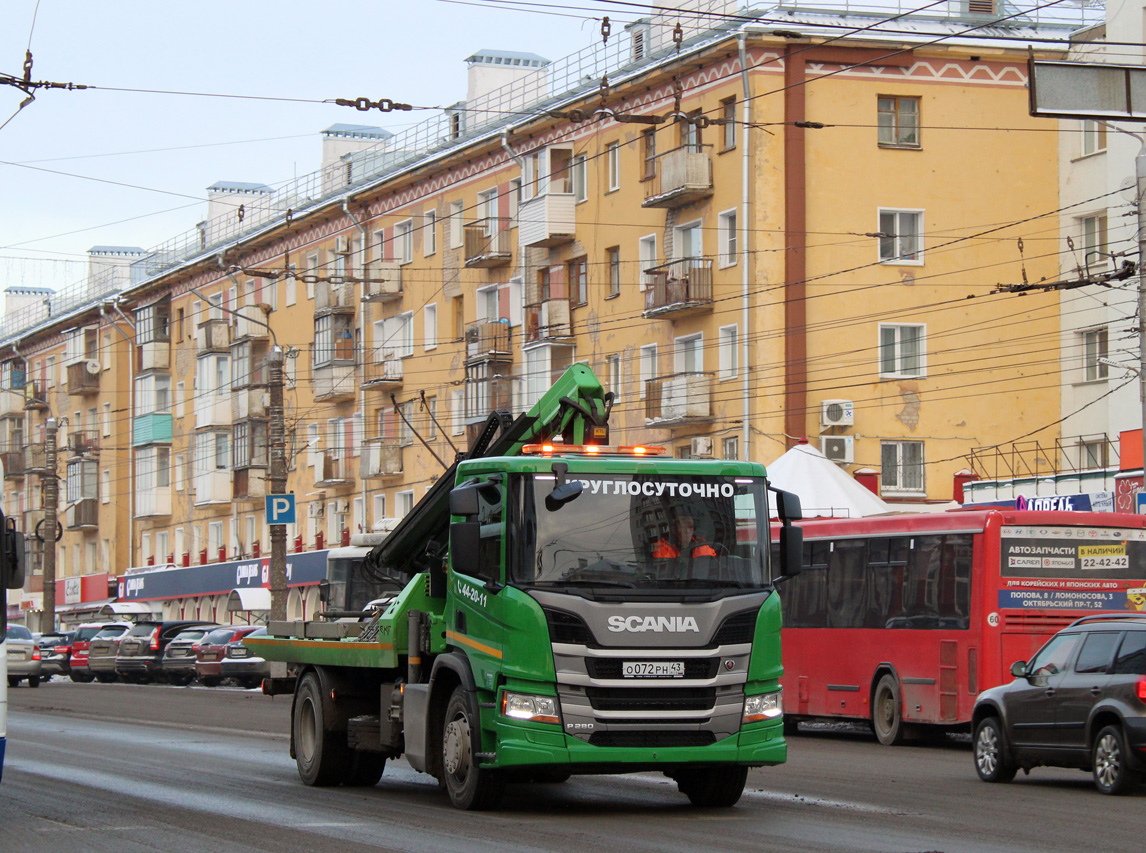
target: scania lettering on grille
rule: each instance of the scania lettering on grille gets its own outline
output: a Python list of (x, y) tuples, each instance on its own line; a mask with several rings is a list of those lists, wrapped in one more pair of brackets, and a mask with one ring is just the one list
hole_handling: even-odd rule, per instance
[(635, 615), (627, 616), (615, 615), (608, 618), (608, 629), (613, 632), (700, 632), (695, 616), (639, 616)]

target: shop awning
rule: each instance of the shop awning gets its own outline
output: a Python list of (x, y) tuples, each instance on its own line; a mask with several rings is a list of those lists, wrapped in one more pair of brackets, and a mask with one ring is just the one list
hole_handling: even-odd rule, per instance
[(269, 611), (271, 607), (271, 596), (269, 588), (255, 587), (248, 588), (234, 588), (229, 594), (226, 608), (228, 612), (247, 611)]
[(113, 601), (102, 606), (98, 612), (103, 616), (131, 616), (152, 615), (159, 612), (151, 602)]

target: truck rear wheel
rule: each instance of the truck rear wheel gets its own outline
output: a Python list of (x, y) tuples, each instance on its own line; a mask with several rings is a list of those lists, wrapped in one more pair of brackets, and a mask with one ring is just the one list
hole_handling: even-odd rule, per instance
[(312, 672), (306, 674), (299, 682), (292, 714), (292, 732), (296, 762), (299, 774), (305, 784), (313, 786), (331, 786), (340, 784), (349, 777), (351, 771), (352, 755), (346, 744), (346, 732), (332, 731), (324, 707), (322, 691), (318, 676)]
[(442, 770), (446, 790), (454, 807), (466, 810), (483, 810), (495, 807), (504, 790), (504, 779), (495, 771), (479, 768), (477, 754), (480, 749), (480, 733), (477, 720), (472, 718), (463, 688), (459, 686), (454, 691), (447, 704), (441, 736)]
[(693, 805), (705, 808), (726, 808), (735, 805), (741, 797), (746, 783), (748, 767), (727, 767), (677, 771), (673, 776), (681, 793), (685, 794)]

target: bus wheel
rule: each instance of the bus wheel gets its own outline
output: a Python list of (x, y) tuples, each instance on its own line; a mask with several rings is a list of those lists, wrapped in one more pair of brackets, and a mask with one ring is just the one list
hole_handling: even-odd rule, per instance
[(902, 719), (899, 685), (895, 677), (886, 673), (879, 681), (875, 690), (872, 705), (872, 725), (878, 741), (884, 745), (900, 745), (906, 741), (906, 728)]
[(496, 807), (504, 788), (504, 778), (495, 771), (479, 768), (477, 754), (480, 750), (480, 733), (478, 721), (472, 718), (463, 688), (459, 686), (454, 691), (447, 705), (441, 737), (442, 769), (446, 790), (454, 807), (466, 810), (484, 810)]
[(351, 755), (346, 743), (346, 733), (330, 730), (324, 705), (322, 691), (318, 676), (312, 672), (304, 675), (299, 684), (292, 713), (292, 735), (298, 772), (305, 785), (322, 787), (337, 785), (345, 779), (350, 771)]

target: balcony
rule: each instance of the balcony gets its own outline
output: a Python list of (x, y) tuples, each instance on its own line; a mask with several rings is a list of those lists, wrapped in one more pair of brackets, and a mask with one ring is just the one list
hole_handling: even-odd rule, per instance
[(469, 268), (492, 268), (507, 265), (512, 259), (511, 235), (508, 218), (493, 217), (480, 220), (464, 225), (465, 266)]
[(324, 402), (342, 402), (355, 400), (357, 394), (357, 385), (355, 379), (355, 365), (351, 363), (340, 363), (336, 362), (313, 368), (311, 381), (315, 401)]
[(65, 525), (68, 530), (98, 529), (99, 525), (99, 504), (97, 498), (83, 498), (65, 509)]
[(665, 153), (657, 158), (655, 174), (646, 184), (646, 197), (642, 203), (642, 207), (676, 208), (711, 197), (713, 189), (711, 146), (683, 146)]
[(556, 192), (552, 183), (548, 191), (520, 204), (518, 219), (519, 240), (521, 245), (527, 247), (552, 247), (572, 242), (575, 236), (575, 197), (572, 192)]
[(231, 328), (229, 322), (224, 319), (209, 319), (199, 324), (195, 332), (195, 346), (197, 355), (212, 353), (224, 353), (229, 354), (231, 343)]
[(470, 364), (481, 361), (495, 361), (508, 362), (512, 360), (512, 343), (509, 323), (483, 321), (468, 325), (465, 330), (466, 363)]
[(562, 298), (541, 303), (525, 306), (525, 343), (532, 343), (566, 339), (572, 336), (570, 320), (570, 304)]
[(232, 391), (231, 397), (231, 422), (236, 422), (248, 419), (259, 419), (267, 417), (267, 413), (269, 406), (269, 392), (266, 388), (258, 387), (246, 387)]
[(258, 467), (236, 468), (233, 473), (232, 486), (232, 497), (234, 501), (261, 500), (269, 493), (267, 469)]
[(366, 263), (366, 276), (363, 282), (362, 301), (384, 303), (400, 300), (403, 294), (401, 265), (395, 260), (389, 261), (376, 260)]
[(25, 473), (23, 446), (12, 444), (0, 445), (0, 462), (3, 466), (4, 479), (22, 479)]
[(170, 357), (171, 347), (169, 340), (159, 340), (137, 345), (137, 371), (141, 372), (153, 370), (160, 370), (165, 371), (170, 370), (171, 361)]
[(151, 489), (135, 491), (135, 518), (171, 516), (172, 494), (170, 485)]
[(28, 382), (25, 387), (25, 399), (24, 408), (29, 411), (36, 410), (48, 410), (47, 389), (44, 383), (40, 382)]
[(648, 318), (668, 316), (683, 317), (711, 310), (713, 302), (713, 260), (709, 258), (683, 258), (644, 271), (646, 285), (644, 317)]
[(38, 527), (45, 539), (49, 538), (43, 528), (42, 522), (46, 519), (46, 511), (43, 509), (33, 509), (24, 511), (23, 516), (23, 531), (26, 537), (26, 544), (36, 547), (42, 548), (42, 544), (35, 536)]
[(230, 503), (232, 499), (231, 471), (227, 469), (216, 469), (197, 473), (193, 476), (194, 502), (196, 506), (208, 504)]
[(95, 394), (99, 393), (101, 366), (97, 359), (85, 359), (67, 365), (66, 369), (67, 383), (67, 391), (69, 395), (84, 395)]
[(372, 439), (365, 442), (362, 446), (362, 452), (360, 460), (360, 476), (365, 479), (372, 479), (398, 476), (403, 473), (402, 454), (402, 448), (397, 442), (378, 439)]
[(341, 452), (327, 449), (319, 454), (315, 466), (315, 485), (323, 487), (335, 487), (352, 485), (349, 460)]
[(247, 305), (237, 309), (234, 319), (234, 328), (233, 341), (266, 339), (270, 337), (270, 332), (266, 324), (266, 314), (259, 306)]
[(370, 358), (364, 365), (362, 386), (371, 390), (388, 391), (396, 391), (402, 387), (404, 369), (403, 360), (397, 357), (397, 351), (392, 347), (376, 347), (369, 354)]
[(195, 428), (226, 426), (231, 426), (232, 405), (231, 394), (224, 392), (208, 390), (200, 393), (195, 400)]
[(98, 457), (100, 450), (100, 437), (97, 430), (80, 430), (68, 434), (68, 452), (71, 457)]
[(133, 418), (133, 446), (141, 446), (151, 444), (170, 444), (172, 440), (172, 415), (168, 413), (151, 413)]
[(36, 444), (25, 444), (23, 448), (23, 461), (25, 473), (30, 474), (47, 472), (49, 468), (45, 442)]
[(485, 421), (492, 411), (513, 411), (514, 379), (508, 375), (493, 375), (479, 378), (468, 376), (465, 383), (465, 407), (464, 412), (466, 422)]
[(330, 314), (354, 314), (356, 308), (355, 301), (354, 284), (343, 282), (318, 281), (315, 285), (315, 317)]
[(711, 404), (712, 378), (710, 374), (693, 372), (676, 374), (645, 381), (645, 417), (647, 426), (670, 426), (711, 421), (713, 417)]

